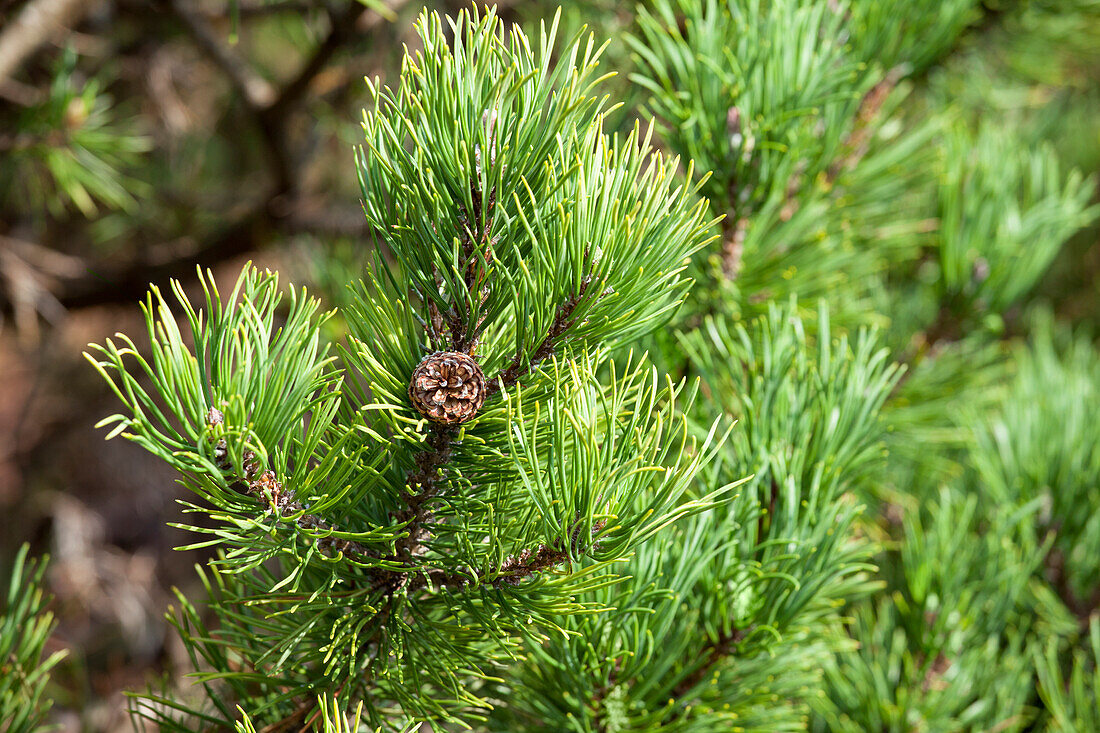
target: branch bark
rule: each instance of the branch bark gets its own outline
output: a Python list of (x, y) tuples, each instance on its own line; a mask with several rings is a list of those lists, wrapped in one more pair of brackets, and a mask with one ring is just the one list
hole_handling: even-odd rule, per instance
[[(344, 45), (358, 34), (357, 21), (365, 14), (371, 11), (356, 0), (350, 0), (342, 13), (330, 17), (331, 26), (328, 34), (294, 79), (287, 83), (276, 97), (263, 111), (264, 116), (271, 121), (281, 118), (288, 110), (297, 105), (308, 89), (311, 82), (324, 68), (329, 61)], [(408, 0), (392, 0), (391, 8), (396, 9), (406, 4)]]
[(873, 125), (891, 92), (895, 89), (904, 75), (901, 66), (891, 70), (864, 95), (857, 112), (856, 118), (852, 128), (842, 145), (843, 154), (831, 164), (827, 172), (827, 181), (830, 186), (845, 171), (854, 168), (867, 153), (871, 136), (874, 131)]
[(259, 76), (245, 60), (239, 57), (207, 23), (203, 17), (182, 0), (168, 0), (167, 4), (200, 48), (224, 73), (249, 107), (254, 110), (265, 108), (272, 104), (277, 95), (275, 88), (266, 80)]
[(451, 457), (451, 442), (456, 431), (456, 427), (433, 424), (427, 440), (428, 450), (420, 453), (415, 458), (417, 470), (409, 475), (401, 494), (406, 507), (391, 516), (395, 522), (407, 522), (407, 535), (395, 544), (395, 552), (389, 559), (400, 563), (409, 569), (388, 581), (391, 590), (408, 581), (409, 573), (416, 571), (416, 560), (424, 551), (423, 543), (429, 535), (426, 525), (431, 519), (430, 501), (441, 493), (446, 483), (441, 479), (440, 472)]
[(95, 7), (96, 3), (88, 0), (32, 0), (20, 12), (0, 33), (0, 84), (9, 79), (25, 60), (52, 36), (67, 29)]
[[(140, 300), (150, 284), (172, 278), (188, 280), (199, 266), (205, 268), (260, 248), (274, 235), (282, 231), (296, 231), (312, 226), (315, 214), (299, 216), (297, 210), (297, 176), (286, 134), (286, 118), (301, 101), (311, 82), (341, 46), (361, 32), (355, 23), (367, 12), (367, 21), (381, 22), (381, 16), (350, 0), (347, 8), (333, 19), (330, 33), (296, 77), (264, 106), (260, 104), (268, 95), (268, 91), (248, 92), (255, 106), (253, 110), (271, 156), (274, 184), (234, 219), (208, 236), (200, 243), (177, 254), (154, 261), (147, 258), (124, 264), (91, 263), (80, 276), (61, 280), (56, 291), (58, 302), (70, 309)], [(179, 17), (200, 46), (238, 89), (255, 88), (254, 73), (244, 70), (242, 60), (231, 55), (201, 17), (189, 11), (180, 0), (165, 0), (184, 12)], [(389, 7), (396, 9), (406, 4), (407, 0), (394, 0)], [(342, 220), (341, 229), (351, 229)], [(40, 2), (56, 2), (60, 0), (36, 0)]]
[(142, 300), (151, 282), (161, 282), (174, 278), (186, 281), (193, 277), (197, 267), (206, 268), (259, 248), (270, 239), (279, 222), (272, 210), (270, 198), (266, 197), (237, 219), (214, 233), (202, 243), (175, 256), (155, 263), (145, 259), (112, 266), (107, 263), (94, 263), (86, 268), (86, 274), (80, 278), (64, 282), (59, 288), (58, 301), (68, 309)]

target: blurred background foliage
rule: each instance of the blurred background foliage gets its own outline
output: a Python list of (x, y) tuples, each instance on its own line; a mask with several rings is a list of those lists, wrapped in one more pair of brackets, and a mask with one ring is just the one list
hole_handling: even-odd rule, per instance
[[(768, 69), (770, 50), (754, 43), (751, 28), (700, 3), (565, 0), (562, 33), (586, 24), (609, 43), (603, 66), (616, 72), (610, 94), (624, 102), (608, 118), (623, 130), (656, 116), (660, 143), (714, 173), (705, 186), (724, 244), (693, 264), (700, 283), (684, 319), (690, 329), (718, 314), (744, 324), (797, 296), (807, 330), (817, 333), (817, 299), (827, 301), (837, 336), (878, 325), (881, 343), (909, 367), (885, 404), (889, 468), (871, 468), (850, 488), (870, 505), (857, 530), (878, 541), (884, 589), (851, 610), (845, 627), (861, 648), (836, 655), (825, 675), (832, 704), (815, 709), (814, 725), (829, 730), (904, 730), (915, 714), (933, 730), (990, 729), (1001, 709), (1027, 709), (1041, 729), (1096, 730), (1100, 530), (1099, 359), (1094, 345), (1100, 316), (1100, 248), (1092, 178), (1100, 164), (1100, 1), (1016, 0), (856, 3), (847, 18), (828, 13), (828, 3), (776, 2), (772, 22), (801, 24), (844, 59), (809, 78), (798, 103), (853, 123), (821, 130), (800, 116), (757, 130), (754, 117), (792, 101), (749, 97), (714, 116), (715, 91), (741, 83), (720, 66), (669, 68), (686, 33), (701, 58), (721, 58), (734, 36), (746, 68)], [(166, 525), (177, 513), (172, 474), (130, 443), (103, 440), (91, 427), (109, 410), (109, 397), (78, 358), (84, 344), (134, 327), (146, 285), (177, 276), (193, 288), (196, 265), (234, 274), (245, 258), (279, 269), (332, 304), (342, 304), (372, 250), (351, 154), (368, 94), (363, 76), (392, 80), (420, 4), (391, 0), (0, 0), (0, 567), (23, 567), (22, 542), (54, 556), (46, 576), (54, 619), (40, 622), (25, 654), (51, 657), (52, 720), (71, 730), (126, 730), (122, 691), (142, 686), (153, 673), (186, 668), (187, 660), (162, 619), (174, 585), (191, 589), (201, 552), (173, 553), (183, 536)], [(732, 327), (649, 344), (665, 369), (726, 381), (714, 359), (750, 359)], [(501, 17), (530, 27), (555, 12), (557, 2), (500, 2)], [(960, 553), (955, 540), (965, 532), (979, 538)], [(430, 4), (453, 15), (465, 3)], [(924, 17), (921, 33), (898, 24)], [(821, 155), (789, 154), (800, 145)]]

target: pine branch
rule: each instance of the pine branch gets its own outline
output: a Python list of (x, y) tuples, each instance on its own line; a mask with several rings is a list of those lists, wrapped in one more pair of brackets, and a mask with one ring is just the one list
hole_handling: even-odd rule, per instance
[[(243, 475), (238, 478), (237, 484), (241, 485), (245, 493), (273, 505), (281, 516), (301, 514), (293, 523), (305, 530), (330, 530), (334, 529), (327, 521), (317, 515), (305, 513), (307, 509), (297, 500), (294, 490), (286, 490), (272, 469), (263, 470), (255, 453), (246, 449), (242, 460)], [(323, 552), (330, 551), (342, 553), (356, 559), (362, 559), (377, 555), (358, 542), (330, 537), (321, 538), (317, 542), (318, 549)], [(216, 464), (225, 472), (232, 468), (227, 459), (228, 449), (225, 439), (219, 439), (214, 452)], [(220, 424), (224, 419), (219, 411), (211, 407), (207, 417), (208, 424), (212, 426)]]
[[(408, 476), (401, 495), (406, 507), (392, 516), (396, 522), (407, 522), (407, 535), (396, 543), (393, 559), (411, 568), (416, 557), (423, 552), (422, 542), (429, 535), (424, 525), (431, 520), (432, 515), (428, 503), (446, 487), (440, 472), (451, 458), (451, 442), (456, 432), (456, 427), (430, 423), (427, 441), (428, 450), (420, 453), (415, 457), (416, 468)], [(480, 289), (483, 270), (476, 243), (488, 244), (496, 189), (491, 193), (486, 221), (481, 221), (481, 193), (476, 180), (470, 183), (478, 222), (472, 234), (469, 225), (469, 214), (463, 210), (460, 234), (468, 264), (465, 275), (467, 290)], [(469, 329), (468, 319), (461, 319), (453, 305), (448, 314), (448, 324), (454, 350), (470, 354), (476, 346), (476, 334), (468, 343), (464, 338)], [(437, 309), (431, 313), (432, 328), (438, 337), (440, 316)], [(485, 293), (481, 293), (480, 300), (484, 301)]]
[[(415, 456), (416, 470), (410, 473), (402, 492), (405, 508), (393, 516), (394, 521), (407, 522), (408, 534), (396, 543), (394, 560), (413, 568), (415, 557), (423, 552), (423, 542), (428, 534), (425, 524), (431, 521), (432, 514), (428, 506), (429, 502), (443, 490), (445, 483), (439, 473), (451, 457), (451, 442), (456, 432), (456, 427), (431, 423), (427, 440), (428, 450)], [(465, 278), (467, 292), (478, 292), (479, 305), (489, 294), (482, 284), (484, 276), (483, 262), (492, 256), (491, 230), (494, 218), (496, 190), (492, 188), (485, 212), (482, 216), (482, 193), (479, 183), (480, 176), (471, 181), (470, 186), (474, 215), (462, 209), (459, 230), (467, 263)], [(480, 322), (475, 327), (473, 335), (467, 343), (464, 335), (470, 331), (470, 313), (463, 320), (453, 305), (447, 317), (454, 350), (471, 354), (476, 347)], [(437, 338), (441, 328), (439, 311), (435, 309), (430, 312), (432, 330)], [(490, 128), (490, 148), (494, 147), (493, 134)], [(414, 493), (409, 490), (413, 487), (419, 489)], [(471, 218), (475, 224), (471, 230)]]
[[(600, 573), (604, 565), (622, 560), (664, 528), (714, 506), (725, 490), (689, 492), (694, 476), (716, 453), (716, 426), (704, 436), (691, 435), (675, 400), (682, 388), (633, 360), (606, 380), (595, 346), (651, 332), (684, 297), (686, 259), (703, 245), (705, 205), (676, 180), (677, 161), (654, 155), (638, 128), (624, 140), (603, 135), (593, 86), (599, 46), (579, 43), (553, 71), (554, 28), (544, 31), (536, 53), (524, 35), (475, 10), (452, 24), (432, 13), (421, 15), (422, 54), (405, 62), (398, 91), (374, 88), (377, 107), (363, 116), (366, 139), (359, 161), (365, 214), (390, 252), (343, 311), (350, 338), (338, 356), (331, 353), (318, 301), (294, 290), (286, 317), (276, 276), (247, 269), (227, 300), (204, 279), (205, 305), (192, 306), (180, 283), (172, 283), (184, 320), (155, 288), (144, 304), (152, 358), (126, 336), (115, 337), (89, 358), (127, 408), (102, 422), (175, 466), (221, 528), (194, 527), (226, 550), (206, 580), (219, 626), (210, 632), (189, 603), (177, 627), (200, 665), (204, 657), (220, 681), (205, 688), (217, 709), (206, 721), (232, 720), (225, 698), (247, 704), (269, 695), (263, 723), (310, 726), (310, 696), (345, 682), (365, 697), (374, 723), (398, 707), (414, 720), (456, 722), (460, 710), (483, 705), (465, 679), (536, 628), (563, 629), (564, 619), (601, 606), (588, 595), (618, 580)], [(415, 419), (408, 381), (425, 349), (446, 344), (471, 358), (484, 332), (483, 361), (499, 367), (498, 388), (511, 384), (569, 343), (579, 357), (547, 371), (546, 389), (526, 392), (521, 405), (494, 407), (462, 427)], [(302, 70), (321, 68), (362, 11), (351, 7)], [(249, 212), (257, 226), (274, 227), (282, 197), (278, 185)], [(498, 110), (509, 135), (494, 161), (493, 128)], [(288, 84), (280, 100), (305, 99), (307, 81)], [(151, 693), (148, 719), (169, 719)], [(324, 562), (318, 552), (347, 554), (347, 564)], [(570, 564), (583, 557), (595, 564), (574, 575)], [(615, 517), (613, 533), (599, 518)]]
[(572, 316), (577, 305), (585, 294), (591, 281), (591, 274), (582, 279), (578, 294), (570, 297), (558, 307), (557, 313), (545, 337), (529, 358), (525, 360), (521, 351), (516, 353), (511, 362), (494, 378), (488, 381), (486, 389), (488, 397), (514, 385), (520, 377), (528, 373), (542, 361), (554, 354), (559, 345), (559, 339), (574, 323)]
[[(470, 576), (431, 569), (419, 572), (414, 580), (409, 580), (412, 573), (418, 571), (416, 561), (423, 551), (422, 541), (428, 536), (425, 526), (432, 516), (427, 503), (443, 489), (437, 471), (449, 459), (454, 427), (434, 426), (427, 442), (431, 448), (417, 456), (418, 471), (410, 477), (410, 484), (420, 488), (415, 493), (406, 489), (401, 495), (407, 506), (391, 518), (396, 523), (407, 522), (407, 534), (395, 543), (395, 552), (383, 560), (401, 563), (407, 570), (372, 567), (369, 572), (374, 579), (373, 590), (384, 590), (389, 594), (402, 587), (412, 590), (423, 588), (430, 583), (436, 586), (461, 586), (468, 582)], [(243, 474), (237, 482), (247, 494), (273, 505), (281, 516), (301, 514), (294, 522), (304, 530), (330, 530), (335, 528), (318, 515), (306, 513), (306, 508), (296, 499), (294, 490), (286, 490), (273, 471), (263, 470), (254, 451), (245, 451), (242, 463)], [(318, 550), (342, 553), (355, 560), (378, 559), (379, 555), (357, 542), (329, 537), (318, 540)], [(523, 553), (524, 567), (503, 565), (499, 572), (515, 572), (524, 577), (537, 570), (562, 561), (555, 552), (541, 545), (534, 559), (529, 552)], [(215, 461), (222, 470), (229, 471), (226, 442), (221, 438), (215, 448)], [(211, 426), (221, 424), (221, 413), (212, 407), (206, 419)]]
[[(407, 534), (396, 542), (394, 554), (381, 559), (402, 564), (406, 569), (402, 570), (374, 567), (369, 570), (376, 590), (383, 589), (389, 594), (403, 586), (411, 590), (423, 588), (430, 583), (436, 586), (459, 586), (468, 584), (469, 575), (435, 569), (421, 570), (415, 563), (425, 550), (422, 543), (429, 533), (425, 526), (433, 516), (427, 505), (444, 487), (438, 471), (449, 459), (451, 451), (450, 441), (455, 431), (454, 427), (434, 426), (427, 441), (431, 449), (417, 456), (418, 471), (410, 476), (410, 485), (420, 488), (415, 493), (406, 489), (401, 495), (407, 506), (392, 516), (395, 523), (407, 523)], [(293, 490), (286, 490), (273, 471), (263, 470), (254, 452), (246, 450), (243, 460), (243, 474), (237, 482), (247, 494), (274, 505), (280, 516), (301, 514), (294, 522), (304, 530), (333, 530), (332, 525), (317, 515), (306, 513), (306, 509), (296, 498)], [(495, 572), (511, 576), (508, 581), (514, 584), (533, 573), (569, 559), (567, 551), (543, 545), (533, 551), (525, 551), (516, 558), (510, 558)], [(379, 559), (379, 555), (355, 541), (326, 537), (318, 540), (318, 550), (340, 552), (356, 560)], [(215, 458), (220, 468), (227, 471), (231, 468), (226, 460), (227, 446), (223, 438), (215, 447)], [(212, 425), (219, 424), (220, 412), (212, 409), (207, 420)], [(410, 581), (412, 573), (417, 573), (416, 578)], [(593, 532), (602, 529), (602, 522)]]
[[(417, 568), (416, 561), (423, 553), (422, 541), (428, 536), (424, 525), (432, 518), (427, 502), (442, 490), (438, 469), (449, 459), (454, 428), (441, 427), (432, 431), (428, 441), (432, 449), (417, 456), (419, 471), (409, 480), (421, 488), (419, 492), (402, 492), (407, 507), (393, 516), (394, 522), (408, 522), (408, 533), (397, 542), (395, 552), (383, 560), (402, 563), (407, 570), (372, 567), (369, 572), (375, 580), (373, 588), (390, 594), (399, 588), (418, 590), (429, 585), (459, 587), (469, 584), (470, 574), (442, 570)], [(317, 515), (306, 513), (306, 508), (296, 499), (294, 490), (286, 490), (273, 471), (263, 470), (254, 451), (245, 451), (242, 464), (243, 474), (238, 481), (245, 493), (274, 506), (281, 516), (301, 514), (294, 522), (304, 530), (333, 530), (332, 525)], [(510, 557), (492, 573), (494, 587), (505, 583), (516, 585), (524, 578), (569, 560), (570, 553), (557, 544), (542, 545)], [(378, 559), (379, 555), (355, 541), (326, 537), (317, 541), (318, 549), (324, 552), (339, 552), (355, 560)], [(216, 446), (214, 454), (219, 469), (229, 471), (226, 442), (222, 438)], [(220, 413), (212, 408), (207, 421), (212, 425), (220, 424)], [(594, 536), (603, 529), (605, 523), (601, 522), (592, 528)], [(573, 552), (580, 551), (574, 531)]]
[(712, 668), (724, 658), (730, 655), (735, 651), (737, 646), (752, 630), (751, 626), (743, 630), (733, 627), (728, 631), (722, 631), (716, 639), (708, 640), (707, 644), (700, 652), (705, 658), (696, 668), (677, 684), (673, 691), (673, 695), (678, 698), (684, 697), (697, 685), (703, 680), (708, 672)]
[(56, 622), (48, 607), (50, 599), (44, 592), (44, 573), (48, 558), (28, 560), (29, 545), (24, 544), (17, 552), (5, 590), (0, 593), (0, 729), (13, 733), (43, 730), (42, 726), (53, 700), (45, 694), (52, 670), (67, 654), (61, 651), (45, 656), (47, 640), (56, 628)]
[[(393, 515), (392, 520), (399, 523), (407, 522), (406, 535), (395, 543), (395, 553), (387, 559), (398, 562), (412, 571), (416, 569), (416, 560), (424, 551), (423, 542), (428, 536), (426, 525), (433, 516), (428, 504), (445, 488), (446, 482), (440, 473), (451, 457), (451, 442), (457, 428), (432, 423), (427, 441), (428, 449), (415, 456), (416, 470), (409, 475), (401, 494), (405, 507)], [(391, 589), (408, 581), (408, 572), (403, 572), (386, 581)]]
[(867, 153), (871, 136), (874, 131), (873, 125), (888, 97), (903, 77), (903, 68), (896, 67), (890, 71), (865, 94), (858, 109), (853, 127), (842, 144), (843, 154), (829, 167), (826, 178), (830, 186), (844, 171), (854, 169)]
[[(482, 573), (482, 577), (492, 576), (491, 584), (497, 588), (506, 585), (516, 586), (523, 580), (537, 573), (545, 571), (569, 561), (572, 555), (582, 554), (595, 546), (594, 540), (607, 524), (601, 521), (594, 524), (588, 542), (580, 543), (579, 528), (575, 528), (571, 536), (570, 549), (566, 549), (560, 541), (549, 544), (542, 544), (532, 549), (524, 549), (520, 553), (510, 556), (496, 569)], [(420, 589), (430, 584), (436, 587), (464, 587), (470, 584), (471, 574), (467, 572), (458, 572), (436, 569), (420, 574), (407, 585), (410, 590)]]

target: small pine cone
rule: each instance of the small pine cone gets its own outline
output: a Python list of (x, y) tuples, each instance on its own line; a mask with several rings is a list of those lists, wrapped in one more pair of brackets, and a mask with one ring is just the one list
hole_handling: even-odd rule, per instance
[(477, 362), (467, 354), (459, 352), (437, 352), (425, 357), (413, 372), (408, 391), (410, 400), (417, 411), (433, 422), (448, 424), (462, 423), (472, 418), (482, 406), (485, 398), (485, 376)]

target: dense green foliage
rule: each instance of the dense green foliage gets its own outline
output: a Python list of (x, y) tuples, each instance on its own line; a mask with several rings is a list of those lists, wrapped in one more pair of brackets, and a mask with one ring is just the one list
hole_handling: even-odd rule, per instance
[(6, 591), (0, 611), (0, 728), (9, 733), (25, 733), (41, 730), (51, 704), (47, 691), (50, 671), (65, 655), (65, 651), (56, 651), (44, 657), (44, 649), (55, 624), (52, 613), (47, 608), (49, 601), (41, 587), (47, 560), (28, 560), (29, 547), (23, 544), (10, 571)]
[[(896, 2), (869, 0), (654, 0), (624, 11), (598, 2), (571, 2), (561, 14), (525, 9), (527, 33), (488, 10), (422, 14), (395, 75), (373, 81), (354, 160), (370, 241), (345, 242), (309, 259), (307, 288), (283, 288), (276, 274), (247, 266), (226, 296), (202, 269), (196, 296), (178, 281), (152, 289), (144, 304), (148, 341), (117, 335), (87, 355), (123, 406), (101, 423), (178, 470), (193, 548), (213, 548), (216, 558), (198, 569), (206, 597), (178, 596), (170, 615), (195, 671), (133, 696), (133, 719), (169, 730), (355, 730), (630, 731), (1100, 731), (1100, 355), (1087, 317), (1072, 324), (1049, 279), (1077, 262), (1098, 217), (1095, 180), (1079, 168), (1100, 164), (1083, 131), (1097, 100), (1061, 98), (1095, 54), (1100, 3), (1082, 0), (989, 7), (973, 0)], [(436, 352), (460, 352), (484, 370), (484, 400), (462, 424), (439, 424), (413, 408), (409, 379)], [(58, 189), (51, 205), (126, 207), (136, 189), (111, 183), (141, 146), (111, 147), (107, 122), (85, 145), (98, 174), (84, 183), (47, 165)], [(38, 120), (54, 119), (76, 99), (64, 66)], [(591, 17), (595, 33), (562, 29)]]

